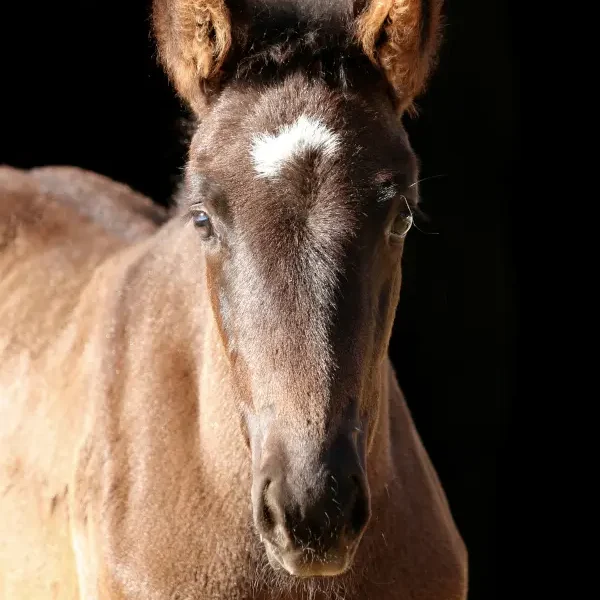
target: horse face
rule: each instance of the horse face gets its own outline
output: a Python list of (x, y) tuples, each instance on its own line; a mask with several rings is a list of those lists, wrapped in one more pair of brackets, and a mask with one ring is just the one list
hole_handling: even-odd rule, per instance
[(368, 104), (359, 96), (349, 98), (297, 77), (259, 93), (225, 92), (192, 144), (187, 174), (186, 210), (191, 214), (189, 227), (205, 257), (213, 317), (236, 382), (245, 431), (252, 452), (254, 521), (273, 563), (297, 575), (336, 574), (347, 569), (370, 516), (369, 488), (365, 468), (369, 440), (377, 422), (382, 370), (400, 289), (402, 250), (416, 201), (416, 161), (405, 135), (383, 99), (379, 105)]
[(212, 318), (230, 365), (252, 459), (254, 520), (273, 565), (298, 575), (335, 575), (347, 569), (369, 519), (370, 503), (365, 461), (377, 422), (382, 384), (380, 380), (400, 288), (402, 247), (416, 204), (416, 161), (398, 118), (424, 85), (438, 46), (440, 0), (347, 0), (339, 2), (256, 0), (154, 0), (154, 24), (162, 60), (178, 91), (201, 119), (201, 128), (191, 145), (183, 210), (190, 215), (188, 231), (196, 236), (211, 301)]

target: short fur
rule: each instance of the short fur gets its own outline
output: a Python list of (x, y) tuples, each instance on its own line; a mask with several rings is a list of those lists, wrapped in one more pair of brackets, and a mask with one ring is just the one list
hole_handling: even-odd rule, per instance
[(204, 87), (209, 80), (218, 80), (220, 69), (231, 46), (231, 24), (229, 11), (223, 0), (159, 0), (154, 3), (154, 28), (158, 43), (162, 60), (180, 95), (184, 98), (197, 110), (203, 110), (205, 102)]
[(402, 111), (410, 107), (415, 97), (423, 92), (429, 76), (435, 63), (441, 39), (440, 29), (442, 0), (374, 0), (368, 3), (357, 22), (357, 36), (367, 56), (378, 66), (383, 69), (395, 95), (398, 108)]
[[(356, 60), (356, 48), (360, 48), (375, 67), (384, 73), (399, 113), (412, 108), (414, 99), (423, 92), (436, 60), (441, 40), (441, 24), (442, 0), (343, 0), (336, 4), (309, 0), (298, 4), (276, 0), (233, 0), (231, 12), (222, 0), (154, 0), (154, 25), (162, 60), (179, 93), (199, 114), (203, 114), (214, 93), (225, 80), (254, 72), (249, 66), (258, 60), (263, 62), (261, 73), (271, 63), (288, 69), (296, 64), (294, 57), (301, 53), (305, 57), (311, 52), (321, 72), (334, 71), (337, 65), (323, 63), (322, 56), (333, 50), (337, 61), (345, 54)], [(304, 59), (303, 68), (309, 67)]]
[[(231, 54), (221, 65), (220, 93), (213, 87), (206, 105), (202, 77), (215, 78), (194, 57), (199, 42), (182, 23), (191, 23), (185, 7), (213, 16), (222, 3), (157, 0), (161, 50), (188, 74), (177, 84), (203, 118), (190, 146), (184, 185), (175, 214), (170, 216), (127, 187), (79, 169), (0, 170), (0, 600), (42, 598), (120, 600), (324, 600), (328, 598), (395, 600), (465, 600), (467, 591), (467, 553), (435, 471), (415, 429), (387, 353), (400, 288), (403, 233), (418, 200), (417, 161), (382, 78), (364, 55), (340, 53), (339, 25), (353, 16), (350, 4), (307, 2), (228, 4), (233, 21)], [(256, 176), (251, 144), (257, 135), (274, 136), (303, 116), (320, 124), (336, 138), (335, 153), (325, 154), (312, 147), (288, 157), (275, 178)], [(253, 29), (247, 18), (262, 15), (267, 29), (242, 69), (240, 48), (251, 48)], [(310, 32), (322, 19), (329, 44), (315, 58)], [(282, 32), (282, 47), (272, 46)]]

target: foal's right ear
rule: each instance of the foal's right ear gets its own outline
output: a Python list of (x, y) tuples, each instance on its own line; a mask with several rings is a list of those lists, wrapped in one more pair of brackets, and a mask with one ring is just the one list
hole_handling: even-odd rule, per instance
[(210, 91), (218, 85), (221, 68), (231, 46), (231, 23), (230, 14), (224, 0), (153, 0), (153, 25), (161, 60), (178, 93), (199, 115), (206, 110)]

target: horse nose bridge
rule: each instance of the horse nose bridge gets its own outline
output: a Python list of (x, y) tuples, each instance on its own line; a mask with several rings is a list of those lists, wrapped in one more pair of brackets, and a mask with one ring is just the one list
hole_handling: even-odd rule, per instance
[(287, 431), (287, 435), (290, 439), (299, 438), (309, 438), (316, 442), (327, 446), (341, 434), (350, 433), (358, 421), (358, 408), (360, 393), (347, 392), (339, 386), (325, 385), (315, 389), (301, 381), (290, 390), (286, 390), (283, 397), (279, 398), (278, 407), (278, 428)]
[(272, 425), (266, 436), (260, 461), (263, 469), (285, 470), (286, 477), (293, 481), (297, 480), (298, 485), (324, 477), (329, 473), (336, 474), (343, 463), (352, 464), (357, 454), (355, 442), (352, 432), (341, 426), (338, 420), (329, 419), (326, 414), (316, 415), (308, 411), (292, 419), (283, 415), (281, 421)]
[(359, 451), (357, 434), (359, 430), (358, 401), (350, 397), (344, 403), (340, 397), (331, 398), (306, 395), (296, 397), (276, 407), (276, 413), (268, 426), (263, 429), (264, 435), (262, 439), (261, 462), (269, 461), (274, 454), (283, 458), (293, 467), (301, 467), (310, 468), (310, 465), (320, 465), (354, 457)]
[(354, 438), (350, 433), (343, 431), (331, 439), (331, 436), (312, 436), (298, 435), (298, 432), (281, 432), (267, 440), (257, 474), (267, 481), (282, 485), (288, 490), (288, 494), (300, 505), (313, 505), (316, 499), (334, 497), (338, 494), (344, 494), (347, 487), (363, 487), (367, 484), (363, 465)]

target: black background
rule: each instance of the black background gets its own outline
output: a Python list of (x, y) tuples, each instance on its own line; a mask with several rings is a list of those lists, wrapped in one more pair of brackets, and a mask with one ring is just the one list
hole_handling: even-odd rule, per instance
[[(439, 66), (426, 95), (420, 99), (420, 117), (405, 122), (422, 163), (422, 199), (430, 222), (410, 234), (404, 261), (404, 286), (390, 351), (420, 433), (438, 471), (470, 553), (470, 600), (501, 598), (506, 496), (505, 484), (516, 383), (516, 300), (515, 239), (512, 190), (517, 157), (517, 62), (513, 45), (515, 33), (506, 2), (499, 0), (449, 0), (446, 7), (445, 39)], [(18, 14), (4, 14), (1, 25), (4, 40), (0, 121), (0, 162), (22, 167), (52, 164), (69, 164), (91, 169), (125, 182), (162, 203), (167, 202), (184, 161), (185, 147), (182, 118), (186, 115), (157, 64), (150, 33), (148, 0), (111, 0), (79, 2), (73, 0), (56, 3), (24, 3)]]

